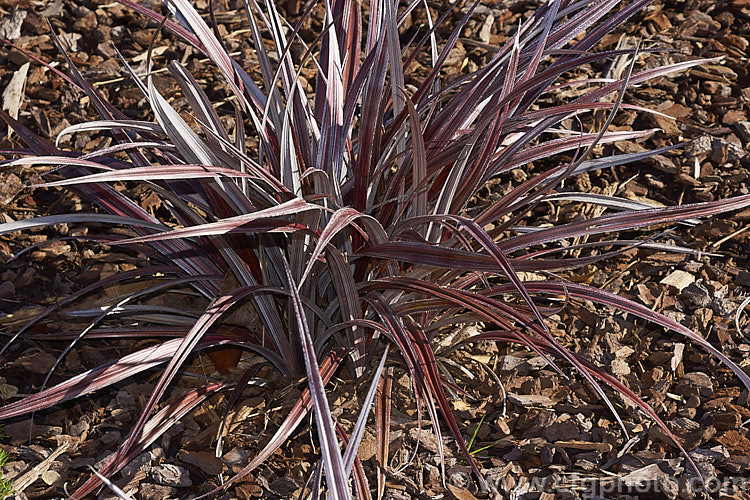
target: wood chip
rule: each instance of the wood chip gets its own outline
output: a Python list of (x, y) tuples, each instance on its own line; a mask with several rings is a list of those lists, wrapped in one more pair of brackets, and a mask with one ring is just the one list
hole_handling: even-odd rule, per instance
[(632, 488), (642, 488), (649, 483), (659, 482), (661, 480), (670, 478), (664, 471), (662, 471), (659, 465), (655, 463), (634, 471), (620, 478), (620, 481), (626, 486)]
[(149, 473), (152, 479), (161, 485), (177, 487), (190, 487), (192, 483), (187, 470), (174, 464), (163, 464), (152, 468)]
[(670, 367), (672, 372), (676, 371), (682, 361), (682, 359), (685, 347), (685, 344), (681, 343), (675, 343), (673, 355), (670, 361)]
[(675, 270), (667, 276), (660, 281), (661, 284), (671, 286), (681, 291), (689, 285), (695, 282), (695, 277), (691, 274), (681, 270)]
[(714, 394), (713, 382), (711, 378), (706, 374), (702, 372), (691, 372), (685, 374), (675, 387), (674, 392), (684, 397), (696, 396), (703, 397), (710, 397)]
[(220, 459), (216, 457), (213, 453), (205, 452), (183, 451), (178, 452), (177, 458), (185, 463), (193, 465), (199, 468), (208, 475), (217, 475), (221, 473), (223, 469), (223, 464)]
[(729, 430), (724, 435), (717, 439), (717, 441), (726, 447), (730, 453), (738, 455), (746, 455), (750, 454), (750, 440), (735, 430)]
[(550, 407), (554, 405), (554, 401), (550, 398), (546, 396), (538, 395), (520, 395), (516, 394), (508, 393), (508, 401), (516, 405), (527, 407), (530, 406), (539, 406)]
[(455, 486), (449, 483), (446, 484), (446, 485), (453, 496), (454, 497), (459, 500), (477, 500), (477, 497), (472, 494), (469, 490)]
[(15, 397), (18, 392), (18, 387), (8, 384), (2, 383), (0, 386), (0, 398), (3, 400), (7, 400), (11, 398)]
[(479, 36), (480, 41), (484, 43), (489, 43), (490, 39), (492, 25), (494, 24), (495, 19), (493, 15), (489, 14), (485, 19), (485, 21), (480, 31)]
[(42, 481), (49, 486), (53, 485), (61, 479), (61, 475), (57, 471), (51, 470), (46, 470), (41, 476)]
[(25, 474), (13, 482), (13, 489), (17, 494), (22, 492), (49, 470), (51, 464), (59, 456), (70, 449), (77, 447), (77, 439), (70, 437), (61, 443), (51, 454)]
[(714, 415), (713, 418), (713, 426), (720, 430), (728, 430), (735, 429), (739, 428), (742, 422), (742, 416), (735, 412), (722, 412)]
[(575, 440), (569, 440), (567, 441), (558, 441), (554, 442), (554, 445), (562, 448), (569, 448), (581, 450), (596, 451), (607, 453), (613, 449), (612, 445), (610, 443), (602, 442), (595, 442)]
[(15, 40), (21, 36), (21, 30), (23, 23), (27, 16), (27, 11), (23, 10), (15, 10), (10, 16), (5, 18), (0, 21), (0, 36), (8, 40)]

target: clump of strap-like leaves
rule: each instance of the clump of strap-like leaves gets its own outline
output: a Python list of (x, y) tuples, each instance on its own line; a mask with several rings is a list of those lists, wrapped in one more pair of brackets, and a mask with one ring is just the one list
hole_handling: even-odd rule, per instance
[[(410, 375), (419, 407), (430, 418), (442, 452), (441, 426), (447, 428), (480, 478), (481, 473), (467, 449), (447, 399), (432, 340), (459, 324), (479, 322), (489, 326), (464, 342), (487, 340), (518, 343), (556, 363), (575, 367), (617, 415), (606, 394), (609, 388), (630, 398), (671, 435), (654, 411), (615, 377), (559, 344), (548, 328), (541, 302), (580, 300), (617, 308), (684, 335), (715, 355), (750, 387), (748, 375), (700, 336), (648, 308), (596, 288), (558, 280), (523, 281), (519, 276), (577, 268), (607, 257), (607, 252), (572, 256), (556, 243), (584, 236), (597, 237), (581, 249), (633, 246), (635, 242), (616, 239), (621, 231), (730, 211), (750, 205), (750, 196), (657, 209), (604, 197), (576, 196), (609, 209), (603, 215), (571, 223), (513, 231), (541, 201), (564, 202), (570, 194), (549, 195), (564, 179), (586, 171), (637, 161), (665, 150), (590, 159), (592, 146), (647, 136), (654, 131), (608, 131), (617, 107), (644, 110), (621, 102), (626, 87), (704, 62), (699, 60), (635, 72), (633, 63), (619, 81), (592, 80), (580, 96), (559, 105), (540, 104), (539, 96), (565, 88), (572, 69), (618, 57), (635, 57), (637, 50), (594, 51), (600, 39), (650, 2), (634, 2), (551, 0), (541, 4), (484, 66), (449, 83), (442, 79), (444, 64), (472, 11), (457, 25), (448, 39), (439, 40), (430, 26), (405, 49), (398, 27), (418, 1), (400, 10), (396, 1), (325, 0), (324, 28), (314, 46), (307, 46), (277, 13), (274, 3), (247, 1), (247, 15), (263, 80), (256, 83), (229, 54), (188, 0), (169, 0), (175, 22), (128, 0), (118, 1), (153, 19), (212, 60), (236, 102), (235, 129), (227, 131), (211, 102), (186, 68), (174, 61), (168, 66), (201, 129), (192, 129), (154, 86), (150, 72), (143, 78), (122, 62), (152, 107), (154, 122), (130, 121), (81, 76), (69, 58), (69, 81), (88, 95), (102, 120), (70, 126), (63, 134), (108, 131), (115, 145), (86, 155), (54, 148), (4, 113), (0, 114), (33, 151), (9, 163), (56, 166), (45, 178), (47, 186), (67, 186), (96, 204), (102, 210), (34, 218), (0, 225), (2, 233), (61, 223), (119, 226), (117, 233), (87, 236), (147, 256), (138, 268), (111, 276), (74, 293), (57, 306), (76, 312), (77, 299), (117, 283), (143, 283), (142, 289), (76, 315), (90, 318), (90, 326), (78, 334), (52, 331), (41, 338), (70, 341), (65, 353), (87, 339), (153, 338), (155, 343), (0, 408), (0, 419), (28, 414), (158, 368), (161, 374), (144, 410), (119, 449), (101, 464), (100, 472), (109, 478), (215, 392), (226, 391), (228, 413), (264, 363), (286, 377), (307, 376), (307, 387), (281, 425), (243, 472), (263, 464), (313, 409), (322, 462), (321, 475), (332, 498), (350, 498), (350, 475), (359, 498), (368, 498), (369, 485), (355, 454), (373, 401), (377, 400), (379, 424), (387, 427), (387, 391), (376, 392), (385, 364), (401, 362)], [(196, 352), (223, 347), (249, 351), (263, 359), (235, 380), (226, 379), (162, 402), (182, 367)], [(347, 432), (332, 417), (325, 384), (338, 369), (357, 377), (373, 377), (356, 426)], [(522, 166), (569, 151), (574, 159), (541, 170), (494, 201), (466, 210), (486, 182)], [(156, 219), (112, 183), (125, 181), (146, 183), (172, 215), (168, 221)], [(561, 129), (565, 119), (604, 109), (609, 117), (600, 132), (580, 133)], [(150, 297), (185, 290), (201, 299), (202, 310), (149, 305)], [(419, 53), (427, 53), (432, 67), (414, 91), (406, 91), (404, 71)], [(41, 337), (32, 328), (56, 310), (50, 307), (10, 338)], [(299, 81), (299, 67), (313, 65), (318, 71), (310, 95)], [(101, 482), (95, 475), (71, 496), (81, 499)], [(388, 442), (380, 436), (378, 459), (385, 462)], [(257, 150), (245, 150), (250, 134), (257, 139)]]

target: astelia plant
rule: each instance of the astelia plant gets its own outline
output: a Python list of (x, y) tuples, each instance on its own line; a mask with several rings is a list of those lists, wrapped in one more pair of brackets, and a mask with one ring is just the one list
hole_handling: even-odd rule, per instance
[[(620, 241), (620, 232), (713, 215), (750, 206), (750, 195), (693, 205), (651, 208), (624, 200), (575, 194), (610, 210), (603, 215), (554, 226), (533, 226), (533, 209), (543, 201), (564, 201), (571, 193), (552, 195), (564, 180), (582, 172), (635, 162), (669, 149), (591, 159), (594, 145), (647, 137), (653, 130), (613, 131), (608, 128), (618, 107), (653, 112), (622, 102), (627, 87), (705, 62), (696, 60), (635, 71), (638, 49), (595, 51), (598, 41), (651, 2), (547, 0), (520, 24), (515, 35), (480, 68), (447, 82), (444, 73), (447, 58), (472, 14), (471, 8), (446, 40), (438, 40), (432, 18), (422, 34), (404, 46), (399, 27), (421, 1), (402, 6), (391, 0), (324, 0), (323, 30), (310, 46), (278, 14), (274, 1), (245, 0), (245, 8), (263, 81), (255, 81), (228, 55), (221, 40), (187, 0), (168, 0), (169, 19), (130, 0), (118, 0), (180, 37), (215, 63), (236, 106), (234, 130), (228, 130), (194, 77), (177, 61), (167, 65), (198, 125), (192, 129), (155, 87), (151, 72), (139, 77), (123, 57), (121, 62), (152, 108), (154, 121), (131, 121), (84, 79), (67, 54), (68, 81), (86, 93), (102, 119), (69, 127), (61, 133), (110, 132), (114, 145), (89, 154), (59, 150), (1, 111), (0, 115), (29, 147), (5, 165), (48, 165), (42, 186), (66, 186), (95, 203), (97, 211), (25, 219), (0, 225), (0, 234), (53, 224), (90, 222), (120, 230), (88, 237), (145, 257), (138, 269), (121, 272), (81, 289), (11, 333), (5, 347), (26, 337), (69, 342), (62, 356), (87, 339), (157, 339), (155, 343), (0, 408), (2, 420), (39, 411), (152, 370), (161, 372), (142, 414), (117, 452), (99, 464), (99, 473), (109, 478), (211, 395), (227, 390), (227, 413), (262, 367), (256, 363), (236, 380), (227, 378), (164, 401), (185, 363), (198, 352), (228, 347), (254, 353), (282, 377), (306, 377), (308, 385), (277, 431), (237, 478), (260, 465), (279, 447), (312, 409), (322, 459), (315, 484), (324, 482), (331, 498), (351, 498), (350, 476), (359, 498), (370, 498), (368, 483), (355, 453), (374, 400), (381, 430), (388, 427), (386, 365), (401, 364), (410, 376), (418, 410), (427, 414), (443, 455), (442, 428), (447, 427), (478, 478), (482, 477), (449, 404), (433, 340), (458, 324), (481, 323), (487, 328), (462, 343), (484, 340), (517, 343), (545, 357), (558, 370), (570, 365), (593, 387), (624, 427), (607, 391), (613, 390), (632, 400), (671, 436), (656, 412), (617, 378), (559, 343), (547, 326), (548, 301), (590, 301), (644, 318), (684, 336), (716, 356), (750, 388), (750, 377), (718, 349), (684, 326), (637, 303), (596, 288), (560, 280), (523, 281), (521, 271), (532, 271), (534, 276), (581, 267), (619, 253), (618, 248), (666, 246), (654, 240)], [(326, 384), (336, 371), (343, 377), (373, 377), (356, 426), (347, 431), (332, 416)], [(570, 81), (574, 69), (627, 55), (634, 61), (622, 79)], [(490, 181), (534, 162), (530, 177), (493, 201), (475, 205), (477, 192)], [(39, 334), (33, 328), (58, 308), (91, 320), (83, 331)], [(143, 182), (160, 200), (171, 216), (160, 221), (112, 183)], [(78, 299), (119, 282), (144, 284), (96, 310), (77, 308)], [(175, 290), (188, 291), (206, 306), (196, 311), (150, 304), (151, 298)], [(585, 132), (564, 129), (563, 122), (599, 110), (609, 113), (602, 129)], [(425, 53), (432, 66), (419, 84), (408, 91), (404, 76), (413, 59)], [(568, 102), (553, 104), (539, 97), (576, 84), (585, 90)], [(582, 255), (572, 255), (559, 243), (590, 236)], [(80, 499), (102, 482), (94, 475), (71, 496)], [(301, 67), (315, 70), (312, 92), (300, 83)], [(257, 141), (249, 151), (247, 126)]]

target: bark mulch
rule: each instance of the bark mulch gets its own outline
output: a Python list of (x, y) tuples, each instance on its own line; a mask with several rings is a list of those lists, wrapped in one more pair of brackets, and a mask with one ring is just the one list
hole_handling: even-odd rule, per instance
[[(391, 441), (385, 498), (527, 498), (701, 498), (700, 484), (667, 437), (626, 399), (613, 395), (629, 433), (627, 438), (600, 400), (578, 376), (565, 380), (531, 352), (484, 343), (453, 353), (443, 366), (463, 392), (452, 392), (452, 404), (472, 450), (496, 492), (481, 492), (453, 440), (446, 436), (446, 482), (442, 481), (434, 429), (426, 422), (420, 430), (407, 373), (394, 373)], [(604, 147), (598, 153), (636, 152), (690, 140), (682, 148), (644, 162), (579, 176), (569, 188), (661, 204), (683, 204), (749, 193), (750, 142), (748, 50), (750, 43), (750, 0), (660, 0), (606, 40), (600, 50), (640, 44), (649, 48), (677, 49), (640, 57), (639, 68), (699, 57), (718, 58), (709, 63), (629, 90), (627, 101), (672, 115), (674, 120), (622, 111), (614, 122), (617, 129), (661, 128), (652, 138)], [(652, 406), (698, 463), (712, 498), (750, 498), (750, 449), (748, 392), (715, 359), (679, 337), (615, 311), (573, 303), (551, 319), (552, 329), (562, 343), (609, 370)], [(608, 261), (576, 271), (569, 279), (620, 293), (693, 328), (744, 368), (750, 363), (750, 316), (736, 312), (749, 292), (750, 210), (691, 226), (665, 227), (672, 242), (705, 252), (688, 255), (634, 249)], [(152, 389), (154, 377), (127, 381), (35, 416), (6, 423), (0, 446), (12, 456), (2, 473), (14, 486), (18, 498), (62, 498), (90, 475), (89, 468), (118, 448)], [(221, 458), (214, 457), (213, 446), (223, 401), (215, 398), (185, 419), (114, 478), (115, 483), (138, 499), (190, 498), (217, 485), (217, 475), (239, 472), (279, 423), (297, 395), (297, 381), (278, 381), (270, 389), (250, 388), (231, 416)], [(106, 1), (0, 0), (0, 36), (45, 60), (65, 65), (52, 41), (45, 17), (60, 35), (83, 74), (117, 106), (133, 118), (148, 119), (148, 104), (120, 71), (112, 43), (135, 65), (140, 65), (158, 26), (116, 3)], [(64, 225), (0, 236), (0, 321), (4, 333), (12, 333), (36, 312), (97, 279), (135, 267), (135, 257), (102, 245), (65, 238), (99, 231), (94, 224)], [(0, 81), (4, 107), (30, 127), (52, 140), (63, 127), (95, 117), (88, 99), (15, 48), (0, 46)], [(223, 498), (294, 498), (306, 491), (317, 460), (309, 428), (305, 426), (267, 462), (231, 489)], [(535, 5), (535, 1), (487, 2), (478, 8), (459, 42), (447, 72), (457, 75), (483, 64)], [(0, 215), (3, 221), (84, 209), (88, 203), (61, 189), (28, 189), (25, 183), (39, 173), (25, 168), (0, 170)], [(22, 340), (0, 356), (0, 397), (7, 402), (38, 390), (64, 345)], [(224, 99), (211, 64), (164, 34), (155, 45), (155, 69), (174, 59), (184, 62), (212, 99)], [(214, 2), (223, 38), (242, 66), (254, 67), (241, 1)], [(133, 349), (133, 342), (82, 343), (68, 354), (49, 383), (54, 383)], [(353, 426), (365, 387), (340, 380), (332, 406), (344, 427)], [(559, 208), (543, 205), (535, 212), (536, 223), (561, 223), (597, 213), (589, 206), (572, 202)], [(198, 386), (221, 376), (209, 358), (197, 357), (175, 390)], [(476, 202), (493, 199), (544, 165), (530, 165), (489, 185)], [(78, 134), (61, 138), (61, 146), (93, 151), (111, 143), (106, 135)], [(375, 430), (366, 433), (359, 455), (374, 486)], [(164, 72), (157, 72), (157, 86), (178, 110), (188, 106)], [(620, 60), (581, 70), (580, 78), (604, 74), (615, 78), (626, 69)], [(158, 214), (164, 209), (150, 191), (129, 185), (146, 209)], [(18, 138), (3, 131), (0, 148), (19, 147)], [(405, 40), (421, 19), (416, 12), (405, 24)], [(74, 318), (61, 318), (60, 328), (82, 328)], [(417, 60), (409, 73), (413, 79), (427, 71)], [(301, 34), (312, 39), (320, 25), (313, 22)], [(454, 22), (468, 6), (461, 0), (454, 7)], [(429, 3), (435, 14), (450, 4)], [(291, 1), (284, 6), (294, 14), (300, 5)], [(96, 498), (115, 498), (106, 489)], [(544, 97), (551, 100), (569, 98), (564, 94)]]

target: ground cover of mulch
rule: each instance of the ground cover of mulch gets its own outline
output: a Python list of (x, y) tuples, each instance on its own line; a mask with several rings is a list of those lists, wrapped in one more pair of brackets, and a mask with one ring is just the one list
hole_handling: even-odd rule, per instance
[[(444, 370), (465, 392), (451, 394), (458, 420), (498, 498), (579, 498), (594, 494), (607, 498), (700, 498), (697, 481), (669, 439), (625, 399), (613, 394), (631, 438), (627, 439), (597, 396), (577, 376), (564, 381), (540, 358), (520, 350), (484, 343), (450, 354)], [(686, 147), (645, 162), (576, 177), (573, 189), (669, 205), (712, 200), (748, 192), (750, 157), (748, 46), (750, 42), (750, 1), (664, 0), (655, 3), (598, 48), (634, 45), (679, 50), (643, 56), (638, 68), (698, 57), (724, 57), (689, 71), (655, 80), (630, 91), (626, 101), (662, 111), (676, 120), (621, 111), (614, 123), (620, 129), (659, 127), (662, 131), (647, 139), (608, 147), (599, 153), (634, 152), (691, 140)], [(699, 465), (714, 498), (750, 498), (750, 488), (741, 484), (750, 466), (748, 393), (725, 367), (681, 338), (613, 311), (572, 303), (552, 319), (552, 330), (562, 343), (608, 369), (651, 404)], [(612, 260), (576, 271), (567, 278), (622, 294), (693, 328), (743, 367), (750, 363), (750, 322), (742, 314), (737, 331), (734, 314), (750, 290), (748, 211), (694, 225), (673, 228), (661, 239), (721, 256), (672, 254), (633, 249)], [(6, 424), (0, 446), (12, 455), (3, 472), (23, 498), (61, 498), (89, 476), (89, 468), (116, 449), (136, 419), (155, 382), (154, 373), (35, 415), (33, 429), (27, 417)], [(223, 400), (216, 397), (180, 423), (113, 479), (138, 499), (189, 498), (218, 485), (216, 475), (237, 473), (279, 424), (299, 393), (299, 381), (277, 380), (268, 389), (250, 388), (231, 416), (221, 459), (212, 452)], [(134, 118), (148, 118), (148, 105), (120, 71), (111, 42), (135, 65), (142, 65), (157, 26), (114, 2), (26, 1), (0, 0), (0, 35), (45, 60), (63, 63), (50, 37), (45, 16), (60, 34), (82, 72), (118, 107)], [(39, 309), (100, 278), (135, 267), (135, 257), (101, 245), (56, 238), (98, 232), (96, 225), (64, 225), (0, 237), (0, 310), (3, 333), (12, 333)], [(426, 423), (420, 431), (414, 399), (405, 372), (396, 370), (386, 498), (486, 498), (488, 493), (479, 491), (453, 440), (446, 438), (446, 484), (442, 483), (434, 430)], [(60, 78), (6, 45), (0, 48), (0, 85), (19, 106), (20, 121), (51, 139), (66, 126), (94, 118), (91, 104)], [(308, 425), (304, 425), (270, 460), (228, 491), (226, 498), (291, 498), (303, 493), (317, 460)], [(487, 2), (477, 9), (449, 63), (455, 75), (483, 64), (536, 2)], [(0, 215), (4, 221), (89, 208), (87, 202), (61, 190), (25, 188), (36, 172), (26, 169), (0, 170)], [(64, 346), (23, 339), (0, 357), (0, 396), (6, 402), (37, 391)], [(225, 98), (211, 65), (165, 34), (155, 45), (155, 69), (172, 59), (183, 61), (214, 100)], [(55, 372), (51, 384), (139, 347), (133, 342), (98, 341), (76, 347)], [(244, 68), (254, 64), (241, 2), (215, 2), (223, 38)], [(337, 380), (335, 415), (346, 428), (354, 422), (366, 385)], [(563, 206), (542, 205), (536, 210), (534, 223), (560, 223), (595, 214), (597, 209), (572, 202)], [(174, 391), (199, 386), (222, 376), (206, 356), (197, 357)], [(475, 203), (494, 199), (540, 166), (531, 165), (491, 184)], [(61, 145), (91, 151), (110, 144), (107, 136), (79, 134), (62, 138)], [(376, 466), (374, 433), (368, 430), (359, 453), (372, 485)], [(164, 72), (158, 72), (155, 83), (178, 110), (187, 105)], [(146, 209), (160, 215), (161, 204), (147, 189), (129, 185)], [(623, 64), (614, 61), (578, 75), (621, 75)], [(65, 317), (45, 328), (81, 329), (75, 318)], [(0, 149), (19, 145), (17, 138), (3, 133)], [(313, 39), (319, 23), (312, 23), (301, 36)], [(454, 23), (468, 6), (460, 2), (454, 6)], [(422, 76), (426, 70), (417, 61), (408, 74)], [(35, 245), (30, 251), (6, 263), (17, 251)], [(300, 6), (290, 1), (285, 8), (295, 12)], [(404, 30), (419, 24), (416, 14)], [(442, 338), (438, 351), (452, 343)], [(113, 498), (106, 489), (97, 498)], [(87, 298), (91, 306), (104, 297)], [(470, 333), (458, 328), (456, 337)]]

